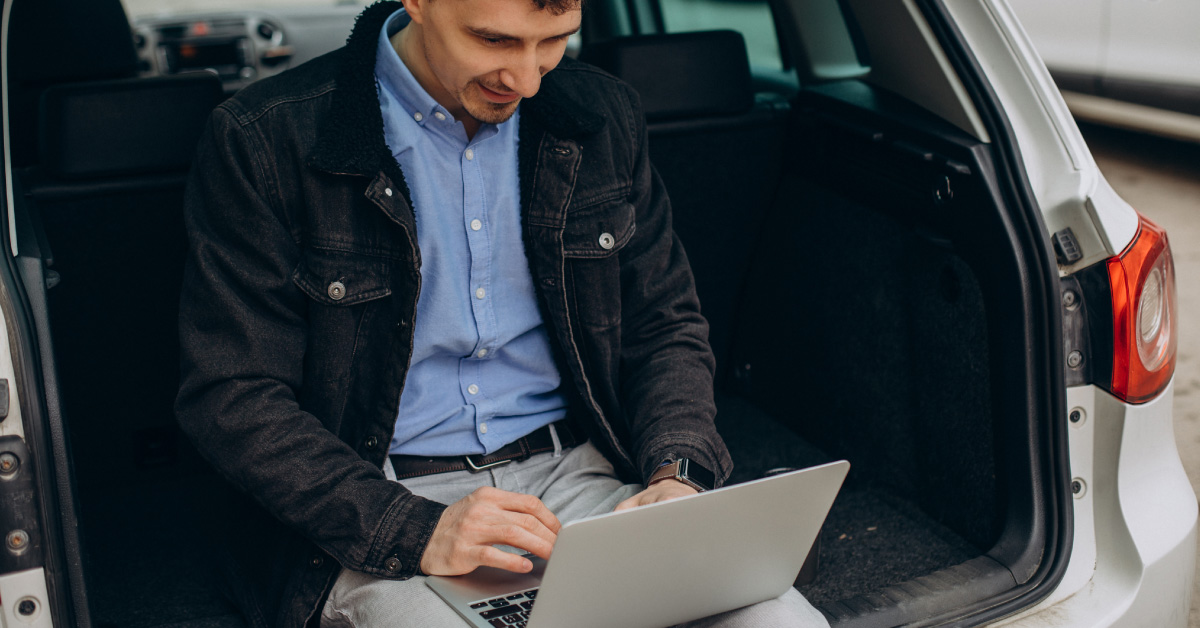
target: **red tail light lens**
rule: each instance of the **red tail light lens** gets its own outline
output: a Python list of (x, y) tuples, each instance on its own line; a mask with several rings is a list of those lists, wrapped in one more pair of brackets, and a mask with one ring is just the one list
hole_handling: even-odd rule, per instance
[(1112, 297), (1113, 317), (1113, 363), (1111, 393), (1127, 402), (1139, 403), (1151, 400), (1166, 388), (1175, 370), (1177, 326), (1175, 272), (1166, 232), (1143, 216), (1135, 240), (1118, 256), (1108, 260), (1107, 267)]

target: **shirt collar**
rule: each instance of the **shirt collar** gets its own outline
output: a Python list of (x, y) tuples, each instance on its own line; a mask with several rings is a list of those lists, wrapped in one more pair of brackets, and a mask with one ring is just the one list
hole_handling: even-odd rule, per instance
[(379, 34), (378, 58), (375, 70), (383, 89), (387, 89), (410, 115), (421, 114), (418, 122), (423, 126), (435, 112), (441, 112), (449, 118), (449, 113), (423, 88), (400, 58), (391, 42), (390, 37), (409, 24), (410, 18), (402, 7), (389, 16)]

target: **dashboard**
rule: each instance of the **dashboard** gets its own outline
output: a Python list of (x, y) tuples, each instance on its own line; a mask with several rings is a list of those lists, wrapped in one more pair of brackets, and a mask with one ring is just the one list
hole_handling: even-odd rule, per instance
[(269, 10), (226, 11), (205, 13), (143, 16), (133, 20), (132, 27), (142, 76), (158, 76), (210, 70), (220, 76), (226, 93), (232, 93), (254, 81), (276, 74), (340, 47), (349, 35), (355, 18), (362, 9), (358, 4), (318, 7), (292, 7)]

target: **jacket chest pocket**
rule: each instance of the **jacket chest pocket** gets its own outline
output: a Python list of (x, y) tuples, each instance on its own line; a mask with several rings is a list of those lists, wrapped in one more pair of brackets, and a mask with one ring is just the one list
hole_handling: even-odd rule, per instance
[(620, 324), (621, 297), (620, 288), (620, 252), (630, 240), (636, 231), (633, 206), (623, 201), (598, 205), (569, 213), (563, 237), (564, 255), (572, 289), (571, 294), (577, 315), (582, 322), (595, 326), (611, 327)]
[(308, 247), (303, 253), (300, 263), (293, 274), (293, 282), (307, 295), (317, 303), (333, 307), (346, 307), (386, 296), (392, 292), (388, 281), (389, 269), (387, 259), (341, 251)]
[(390, 262), (383, 258), (342, 251), (308, 247), (302, 253), (301, 261), (293, 273), (293, 282), (310, 300), (308, 311), (308, 356), (305, 377), (315, 381), (343, 381), (348, 375), (356, 355), (366, 343), (365, 337), (371, 318), (380, 315), (389, 308), (368, 307), (393, 293), (389, 280)]

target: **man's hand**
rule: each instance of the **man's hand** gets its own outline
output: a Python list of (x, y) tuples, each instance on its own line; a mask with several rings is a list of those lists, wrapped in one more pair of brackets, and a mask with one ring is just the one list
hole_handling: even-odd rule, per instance
[(675, 479), (664, 479), (639, 493), (623, 501), (616, 506), (614, 512), (694, 494), (699, 491)]
[(532, 563), (527, 558), (492, 547), (497, 544), (509, 545), (548, 559), (561, 526), (557, 518), (538, 498), (484, 486), (448, 507), (443, 513), (431, 537), (420, 562), (420, 570), (427, 575), (462, 575), (482, 565), (525, 574), (532, 570)]

